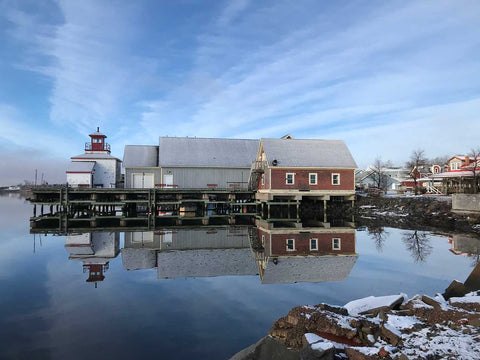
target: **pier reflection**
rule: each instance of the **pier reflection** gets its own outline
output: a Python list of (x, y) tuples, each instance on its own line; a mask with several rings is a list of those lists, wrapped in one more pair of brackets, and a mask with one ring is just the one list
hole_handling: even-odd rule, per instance
[(188, 228), (167, 228), (154, 231), (131, 231), (123, 232), (123, 246), (120, 250), (120, 232), (110, 232), (76, 233), (65, 236), (65, 247), (71, 260), (82, 261), (83, 272), (88, 272), (87, 282), (97, 283), (105, 280), (105, 274), (109, 268), (109, 262), (120, 254), (123, 267), (125, 271), (138, 271), (156, 268), (158, 279), (167, 279), (197, 277), (242, 276), (259, 276), (261, 282), (265, 284), (281, 283), (342, 281), (347, 278), (357, 259), (354, 228), (350, 226), (330, 227), (302, 227), (296, 228), (265, 226), (257, 226), (236, 226)]

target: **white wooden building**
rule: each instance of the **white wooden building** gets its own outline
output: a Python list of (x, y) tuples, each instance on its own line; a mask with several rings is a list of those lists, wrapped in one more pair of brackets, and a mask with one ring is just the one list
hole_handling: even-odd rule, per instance
[(113, 188), (120, 187), (121, 183), (121, 160), (115, 157), (110, 154), (110, 145), (104, 141), (108, 137), (100, 132), (98, 127), (97, 131), (89, 135), (91, 140), (85, 144), (85, 153), (72, 157), (66, 172), (68, 185), (74, 187), (94, 187)]

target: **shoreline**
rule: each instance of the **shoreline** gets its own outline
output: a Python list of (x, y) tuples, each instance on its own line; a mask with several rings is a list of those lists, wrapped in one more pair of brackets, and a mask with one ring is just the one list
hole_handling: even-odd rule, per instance
[[(410, 298), (403, 294), (365, 298), (352, 301), (342, 306), (335, 306), (322, 303), (315, 305), (306, 305), (294, 307), (287, 315), (275, 321), (267, 336), (233, 356), (230, 360), (265, 360), (270, 359), (301, 360), (334, 360), (339, 359), (362, 360), (395, 359), (399, 360), (416, 359), (426, 360), (439, 359), (480, 359), (480, 292), (478, 288), (480, 280), (480, 263), (464, 284), (454, 280), (443, 294), (437, 294), (434, 298), (423, 295), (416, 295)], [(469, 292), (473, 286), (476, 290)]]
[[(295, 306), (287, 315), (275, 321), (267, 336), (233, 356), (230, 360), (262, 360), (273, 359), (296, 360), (334, 360), (338, 359), (365, 360), (395, 359), (399, 360), (414, 359), (430, 360), (439, 359), (480, 359), (480, 264), (478, 264), (464, 283), (454, 280), (444, 293), (435, 296), (417, 295), (409, 298), (404, 294), (358, 299), (341, 306), (325, 304)], [(377, 228), (390, 227), (412, 230), (455, 232), (480, 235), (480, 214), (459, 214), (451, 212), (451, 197), (428, 197), (424, 196), (388, 197), (359, 197), (354, 208), (345, 208), (346, 213), (353, 216), (357, 227)]]

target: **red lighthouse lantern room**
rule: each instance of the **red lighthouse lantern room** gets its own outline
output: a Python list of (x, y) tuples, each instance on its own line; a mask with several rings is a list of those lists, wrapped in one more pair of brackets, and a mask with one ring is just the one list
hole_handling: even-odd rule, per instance
[(109, 144), (105, 142), (105, 140), (107, 136), (102, 133), (99, 131), (99, 127), (97, 127), (97, 131), (89, 135), (91, 139), (90, 143), (88, 142), (85, 143), (85, 152), (87, 153), (98, 152), (105, 152), (110, 153), (110, 146)]

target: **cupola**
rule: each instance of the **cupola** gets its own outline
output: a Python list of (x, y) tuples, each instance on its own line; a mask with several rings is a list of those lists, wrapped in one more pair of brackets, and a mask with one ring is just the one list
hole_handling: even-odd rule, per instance
[(91, 139), (90, 144), (89, 142), (85, 143), (85, 151), (88, 152), (106, 152), (110, 153), (110, 146), (109, 144), (105, 142), (105, 140), (107, 136), (102, 133), (99, 131), (99, 127), (98, 126), (96, 132), (89, 134), (89, 135)]

